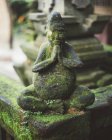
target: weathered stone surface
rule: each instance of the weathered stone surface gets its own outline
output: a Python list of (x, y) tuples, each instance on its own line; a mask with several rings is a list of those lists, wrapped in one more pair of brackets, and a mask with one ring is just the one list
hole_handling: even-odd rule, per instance
[[(1, 126), (14, 137), (19, 140), (23, 140), (28, 139), (26, 140), (51, 139), (60, 140), (67, 137), (67, 138), (71, 137), (76, 137), (77, 139), (78, 140), (86, 140), (89, 134), (89, 117), (88, 113), (80, 112), (75, 113), (77, 114), (57, 115), (43, 115), (38, 113), (30, 114), (24, 112), (17, 104), (17, 99), (19, 95), (21, 90), (23, 87), (15, 83), (15, 82), (1, 76), (0, 77), (0, 124)], [(30, 131), (28, 126), (23, 125), (21, 125), (25, 123), (25, 118), (27, 118), (26, 120), (30, 126)], [(65, 133), (65, 128), (67, 129), (66, 134)], [(32, 138), (31, 133), (33, 133), (33, 137)], [(81, 130), (79, 129), (81, 126)], [(75, 123), (74, 124), (74, 125), (71, 124)], [(74, 131), (75, 129), (75, 133)], [(83, 134), (83, 138), (82, 136)]]
[(87, 110), (91, 112), (91, 140), (97, 140), (101, 139), (102, 140), (106, 140), (108, 136), (108, 138), (110, 140), (112, 139), (111, 133), (112, 127), (112, 104), (110, 103), (109, 103), (110, 102), (112, 101), (112, 99), (110, 98), (110, 100), (108, 103), (108, 101), (109, 99), (112, 95), (112, 85), (111, 84), (110, 86), (99, 88), (95, 90), (93, 90), (94, 93), (96, 97), (95, 101), (93, 105), (87, 109)]
[[(72, 39), (77, 37), (77, 38), (81, 37), (85, 38), (86, 37), (91, 37), (89, 36), (93, 37), (94, 34), (98, 34), (101, 33), (105, 26), (108, 21), (109, 21), (110, 17), (111, 16), (102, 16), (98, 15), (90, 14), (87, 18), (83, 16), (80, 15), (82, 14), (75, 15), (75, 11), (77, 14), (77, 10), (75, 10), (74, 14), (70, 14), (70, 13), (67, 15), (62, 16), (63, 18), (64, 24), (65, 22), (66, 32), (66, 36), (68, 39)], [(38, 28), (37, 27), (43, 26), (40, 28), (41, 30), (42, 28), (44, 29), (40, 31), (44, 34), (45, 34), (45, 29), (43, 27), (45, 27), (40, 23), (42, 22), (35, 22), (35, 21), (39, 19), (37, 18), (36, 17), (34, 22), (34, 18), (33, 20), (32, 20), (31, 16), (30, 18), (34, 23), (35, 27), (36, 27), (36, 31), (38, 32), (39, 29)], [(37, 16), (38, 18), (38, 14), (37, 12)], [(46, 15), (46, 19), (47, 21), (47, 17)], [(33, 17), (33, 12), (32, 15)], [(45, 25), (45, 20), (44, 23)]]
[[(43, 37), (46, 36), (42, 34), (45, 32), (45, 22), (47, 18), (47, 14), (52, 11), (59, 11), (63, 16), (62, 15), (65, 24), (66, 30), (66, 37), (68, 42), (72, 45), (74, 49), (78, 54), (84, 64), (82, 68), (78, 68), (82, 71), (81, 76), (83, 73), (83, 71), (87, 71), (91, 69), (91, 73), (94, 73), (95, 68), (98, 69), (96, 72), (99, 78), (98, 71), (101, 70), (105, 72), (101, 65), (106, 63), (103, 61), (107, 59), (106, 55), (107, 55), (103, 48), (103, 46), (94, 36), (94, 34), (98, 34), (101, 33), (104, 27), (109, 20), (111, 16), (107, 16), (95, 15), (93, 11), (92, 2), (86, 0), (82, 2), (83, 1), (72, 0), (74, 1), (62, 0), (59, 5), (59, 0), (54, 1), (50, 0), (46, 1), (42, 0), (40, 1), (39, 2), (39, 9), (42, 10), (42, 13), (32, 13), (30, 14), (30, 18), (34, 23), (36, 31), (37, 32), (41, 34), (41, 41), (37, 41), (37, 46), (43, 42)], [(101, 84), (97, 84), (100, 79), (99, 79), (95, 81), (91, 81), (95, 79), (94, 78), (89, 82), (84, 84), (87, 85), (91, 88), (92, 87), (97, 87)], [(31, 57), (33, 57), (33, 62), (36, 57), (36, 51)], [(26, 52), (29, 54), (25, 54), (30, 58), (30, 53)], [(107, 84), (108, 79), (105, 83), (106, 86)], [(82, 7), (80, 10), (80, 6)], [(80, 81), (77, 82), (80, 83)], [(78, 4), (81, 3), (80, 5)], [(39, 30), (42, 29), (41, 31)]]
[[(94, 104), (91, 106), (86, 108), (86, 111), (82, 112), (74, 111), (70, 113), (63, 115), (55, 114), (57, 115), (50, 114), (49, 116), (48, 114), (44, 115), (38, 112), (39, 113), (32, 113), (24, 112), (17, 104), (17, 98), (20, 94), (20, 92), (23, 87), (20, 85), (15, 83), (15, 81), (9, 80), (9, 79), (2, 76), (0, 76), (0, 126), (1, 126), (10, 134), (16, 139), (19, 140), (69, 140), (67, 139), (74, 140), (97, 140), (101, 139), (102, 140), (106, 140), (107, 136), (111, 140), (112, 138), (111, 134), (112, 126), (112, 105), (107, 101), (107, 97), (112, 96), (112, 85), (106, 87), (93, 90), (91, 91), (95, 93), (96, 98)], [(28, 126), (25, 125), (25, 123), (28, 123)]]
[[(81, 71), (82, 72), (77, 72), (77, 83), (80, 85), (84, 85), (88, 87), (95, 88), (99, 86), (98, 83), (100, 81), (104, 82), (103, 81), (102, 79), (104, 75), (107, 76), (107, 74), (103, 71), (97, 68), (98, 69), (94, 68), (90, 68), (92, 69), (89, 69), (83, 72)], [(106, 85), (106, 81), (105, 79), (105, 83)], [(92, 70), (92, 74), (91, 72)]]
[[(98, 87), (102, 85), (100, 84), (99, 80), (105, 83), (103, 85), (108, 85), (108, 80), (107, 78), (104, 82), (102, 79), (104, 77), (102, 77), (103, 75), (107, 76), (109, 74), (105, 72), (105, 71), (98, 67), (104, 64), (104, 60), (106, 64), (108, 62), (110, 62), (110, 66), (111, 64), (110, 59), (108, 59), (107, 55), (103, 48), (102, 44), (97, 40), (95, 38), (89, 37), (91, 38), (86, 38), (74, 40), (75, 41), (71, 40), (67, 41), (73, 46), (73, 48), (78, 54), (84, 64), (83, 67), (79, 68), (77, 68), (77, 83), (80, 84), (93, 88), (94, 87)], [(37, 49), (30, 48), (32, 49), (28, 49), (28, 47), (22, 47), (24, 48), (23, 50), (31, 61), (34, 61), (36, 59), (37, 51), (34, 51)], [(31, 71), (30, 72), (31, 66), (31, 65), (28, 67), (25, 66), (25, 70), (29, 68), (29, 72), (30, 74), (28, 74), (25, 76), (27, 80), (31, 82), (28, 83), (31, 83), (32, 79), (30, 75), (31, 75)], [(30, 58), (31, 51), (33, 51), (32, 60), (31, 57)], [(109, 66), (108, 64), (108, 68), (107, 65), (103, 67), (107, 68), (106, 69), (107, 72)], [(24, 79), (22, 80), (26, 81)], [(89, 77), (87, 76), (90, 75)], [(22, 77), (24, 78), (24, 76)]]
[[(85, 75), (83, 75), (83, 74), (84, 70), (86, 74), (87, 71), (90, 71), (87, 73), (94, 73), (96, 68), (96, 70), (97, 76), (100, 77), (100, 75), (98, 75), (98, 71), (102, 70), (105, 74), (106, 77), (107, 75), (107, 73), (102, 69), (102, 65), (108, 61), (107, 53), (104, 51), (103, 46), (93, 35), (97, 33), (100, 33), (105, 25), (109, 18), (109, 16), (103, 16), (89, 15), (84, 22), (85, 23), (80, 24), (82, 18), (78, 16), (69, 16), (65, 15), (67, 16), (63, 16), (63, 21), (64, 19), (66, 29), (67, 41), (72, 45), (74, 49), (78, 54), (84, 64), (83, 67), (78, 69), (78, 75), (77, 79), (80, 79), (80, 74), (87, 79), (88, 77)], [(83, 84), (86, 85), (91, 88), (96, 87), (98, 87), (102, 84), (98, 84), (100, 83), (99, 80), (103, 81), (102, 76), (101, 79), (94, 80), (93, 75), (92, 78), (89, 83), (88, 81), (85, 84), (83, 80)], [(104, 85), (108, 85), (108, 80), (104, 80)], [(33, 55), (33, 59), (34, 61), (34, 56), (37, 54)], [(72, 39), (76, 36), (75, 40)], [(78, 83), (81, 83), (79, 82), (81, 81), (77, 80)], [(78, 30), (78, 34), (77, 32)], [(79, 72), (80, 69), (80, 73)], [(79, 38), (80, 37), (82, 38)]]
[(103, 87), (96, 89), (92, 90), (92, 91), (95, 95), (95, 100), (94, 104), (87, 108), (92, 109), (100, 108), (102, 105), (102, 107), (105, 106), (105, 107), (110, 105), (112, 104), (109, 104), (107, 100), (110, 95), (112, 95), (112, 85), (108, 85), (110, 86)]
[[(18, 103), (21, 107), (22, 109), (31, 111), (32, 112), (36, 112), (41, 111), (45, 113), (45, 111), (53, 111), (57, 113), (62, 113), (66, 112), (66, 108), (70, 108), (69, 101), (71, 105), (72, 103), (72, 107), (75, 107), (79, 109), (83, 109), (87, 106), (91, 105), (94, 101), (94, 94), (90, 92), (91, 91), (87, 88), (83, 87), (83, 88), (77, 88), (76, 81), (75, 69), (81, 66), (82, 62), (73, 49), (65, 40), (65, 28), (64, 23), (61, 16), (59, 12), (54, 12), (49, 16), (47, 25), (47, 29), (46, 42), (42, 44), (37, 55), (37, 57), (32, 69), (33, 74), (34, 72), (33, 79), (33, 84), (27, 87), (26, 88), (18, 99)], [(66, 102), (68, 102), (66, 107), (65, 101)], [(78, 89), (79, 89), (79, 93), (78, 94)]]
[[(101, 63), (102, 59), (108, 59), (106, 52), (104, 50), (102, 45), (99, 41), (92, 37), (88, 38), (86, 38), (74, 40), (67, 40), (73, 47), (73, 48), (78, 54), (81, 58), (81, 59), (84, 63), (85, 66), (88, 62), (89, 64), (88, 60), (89, 61), (91, 62), (92, 60), (92, 64), (95, 63), (96, 65), (96, 59), (98, 64), (98, 62)], [(21, 47), (23, 51), (26, 55), (31, 61), (35, 61), (38, 51), (38, 49), (26, 47), (24, 46), (25, 47)]]
[[(38, 94), (40, 98), (49, 100), (52, 99), (67, 99), (67, 97), (69, 97), (74, 90), (75, 89), (75, 85), (76, 77), (74, 75), (76, 74), (72, 74), (72, 72), (65, 68), (60, 64), (56, 63), (58, 64), (55, 64), (55, 67), (53, 66), (48, 69), (45, 70), (38, 74), (34, 74), (34, 83), (35, 89)], [(42, 87), (44, 88), (41, 88)]]
[[(71, 115), (70, 114), (66, 115), (48, 115), (32, 116), (32, 117), (29, 122), (30, 122), (30, 127), (35, 135), (35, 137), (38, 137), (38, 139), (43, 140), (70, 140), (74, 139), (79, 140), (87, 140), (89, 136), (90, 130), (89, 125), (89, 114), (87, 113), (83, 113), (82, 111), (82, 113)], [(37, 134), (38, 131), (38, 136)]]
[(18, 95), (19, 97), (20, 91), (23, 87), (20, 85), (16, 83), (15, 82), (15, 81), (10, 80), (2, 76), (0, 76), (0, 126), (1, 126), (10, 134), (18, 140), (22, 140), (24, 139), (31, 140), (31, 135), (29, 129), (21, 124), (23, 122), (24, 118), (24, 110), (23, 112), (19, 106), (18, 107), (17, 100)]

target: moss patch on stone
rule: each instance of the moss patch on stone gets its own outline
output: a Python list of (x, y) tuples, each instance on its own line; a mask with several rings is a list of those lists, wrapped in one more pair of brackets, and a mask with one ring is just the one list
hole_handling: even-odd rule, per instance
[(107, 103), (107, 99), (111, 94), (112, 96), (112, 85), (110, 85), (108, 86), (99, 88), (91, 90), (95, 95), (95, 102), (93, 103), (94, 104), (87, 108), (94, 108), (105, 103)]
[[(57, 115), (40, 115), (35, 116), (30, 119), (31, 122), (30, 127), (33, 131), (34, 134), (36, 134), (36, 139), (38, 136), (39, 140), (45, 140), (67, 140), (74, 139), (74, 138), (78, 140), (83, 140), (83, 137), (87, 137), (89, 134), (89, 114), (87, 113), (78, 113), (80, 114), (75, 114)], [(38, 135), (37, 133), (38, 131)]]
[(4, 125), (5, 129), (6, 127), (12, 131), (13, 131), (13, 133), (14, 137), (18, 140), (32, 140), (32, 137), (29, 129), (27, 128), (29, 127), (22, 126), (17, 120), (17, 118), (13, 119), (9, 116), (8, 112), (0, 112), (0, 122)]
[(92, 90), (92, 91), (95, 95), (97, 100), (105, 101), (106, 100), (108, 95), (112, 94), (112, 85), (108, 85), (110, 86), (103, 87), (96, 89)]
[(74, 114), (69, 114), (61, 115), (63, 114), (49, 115), (45, 115), (39, 114), (41, 115), (37, 114), (39, 115), (32, 115), (31, 118), (37, 120), (39, 122), (41, 122), (47, 125), (48, 125), (59, 122), (69, 119), (74, 118), (72, 117), (76, 117), (80, 115), (81, 115), (80, 111), (79, 113), (72, 115)]
[(5, 77), (0, 75), (0, 98), (3, 100), (7, 99), (10, 100), (10, 104), (11, 104), (17, 108), (19, 108), (18, 104), (17, 103), (17, 99), (16, 101), (17, 97), (19, 97), (20, 93), (23, 88), (24, 87), (16, 82), (14, 82), (14, 81), (9, 79)]
[(20, 91), (22, 90), (23, 86), (19, 84), (14, 81), (7, 78), (3, 76), (0, 76), (0, 125), (5, 128), (4, 129), (18, 140), (32, 140), (31, 134), (29, 128), (21, 124), (21, 123), (25, 121), (23, 121), (24, 115), (24, 110), (23, 112), (19, 106), (18, 107), (17, 101), (17, 97), (20, 96)]
[[(13, 82), (15, 81), (8, 80), (7, 78), (1, 76), (0, 81), (0, 125), (5, 128), (5, 130), (11, 134), (15, 139), (20, 140), (31, 140), (35, 139), (36, 140), (39, 136), (41, 139), (41, 135), (46, 138), (46, 137), (50, 138), (55, 137), (58, 139), (63, 136), (65, 136), (65, 132), (65, 128), (66, 130), (67, 128), (67, 134), (69, 134), (70, 135), (66, 135), (69, 139), (69, 137), (74, 137), (75, 139), (75, 135), (79, 135), (76, 137), (82, 137), (79, 133), (83, 135), (84, 134), (85, 136), (85, 132), (88, 135), (89, 130), (88, 126), (88, 118), (89, 116), (83, 112), (79, 112), (72, 114), (67, 114), (63, 115), (59, 114), (45, 114), (47, 115), (37, 112), (39, 113), (33, 113), (25, 112), (18, 106), (17, 101), (17, 97), (20, 96), (20, 91), (24, 88), (20, 85)], [(28, 126), (24, 125), (25, 121), (29, 122), (28, 123)], [(44, 134), (44, 129), (47, 132), (45, 133)], [(87, 128), (87, 132), (86, 132), (85, 127)], [(60, 126), (61, 125), (62, 126), (63, 125), (62, 129)], [(53, 128), (53, 131), (51, 131), (52, 129), (50, 128)], [(36, 135), (36, 136), (34, 139), (33, 137)], [(82, 131), (82, 127), (84, 127), (83, 129)], [(81, 130), (79, 129), (80, 127), (81, 129)]]

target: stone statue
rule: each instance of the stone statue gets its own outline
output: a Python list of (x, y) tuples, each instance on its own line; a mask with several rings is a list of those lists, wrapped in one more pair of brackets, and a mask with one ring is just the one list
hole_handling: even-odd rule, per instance
[(18, 99), (18, 103), (23, 110), (28, 110), (34, 112), (50, 112), (63, 113), (67, 111), (70, 107), (79, 109), (83, 109), (87, 106), (92, 104), (93, 103), (95, 98), (93, 93), (87, 88), (82, 86), (77, 86), (76, 83), (76, 79), (75, 68), (81, 66), (82, 64), (81, 60), (79, 58), (75, 52), (70, 45), (66, 42), (65, 41), (65, 30), (63, 21), (61, 16), (59, 12), (55, 12), (51, 14), (52, 15), (48, 18), (47, 31), (47, 37), (48, 41), (42, 44), (38, 53), (38, 55), (33, 67), (32, 71), (34, 72), (33, 79), (33, 84), (27, 87), (23, 90), (21, 95)]

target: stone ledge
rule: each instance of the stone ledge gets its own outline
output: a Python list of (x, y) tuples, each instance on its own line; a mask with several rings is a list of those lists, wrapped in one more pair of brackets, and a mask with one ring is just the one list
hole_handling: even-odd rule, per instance
[[(77, 139), (83, 140), (84, 134), (86, 138), (89, 133), (88, 131), (89, 125), (89, 121), (88, 117), (89, 117), (88, 113), (80, 112), (76, 114), (70, 115), (71, 114), (63, 115), (44, 115), (37, 113), (33, 114), (27, 114), (29, 113), (24, 111), (18, 106), (17, 101), (17, 99), (20, 94), (20, 92), (23, 88), (24, 87), (20, 85), (15, 83), (15, 81), (10, 80), (2, 76), (0, 76), (0, 125), (17, 140), (38, 140), (36, 139), (48, 140), (45, 138), (51, 139), (62, 140), (62, 138), (66, 139), (64, 138), (74, 137), (72, 138), (77, 137)], [(27, 117), (28, 126), (24, 125), (24, 124), (26, 120), (23, 118)], [(66, 135), (65, 133), (65, 128), (67, 133)], [(86, 124), (85, 122), (86, 120)], [(81, 127), (81, 131), (80, 129)], [(80, 131), (80, 135), (79, 133)]]
[(70, 140), (68, 139), (84, 140), (88, 139), (90, 131), (89, 127), (90, 125), (89, 118), (89, 114), (87, 113), (81, 113), (83, 114), (69, 115), (71, 114), (65, 115), (51, 115), (45, 116), (47, 115), (34, 116), (29, 119), (29, 125), (35, 136), (39, 138), (39, 140), (41, 139), (44, 140)]
[(22, 126), (22, 122), (24, 121), (24, 116), (25, 112), (17, 105), (17, 100), (16, 102), (18, 95), (19, 97), (20, 92), (19, 92), (23, 87), (21, 85), (14, 83), (16, 82), (8, 79), (8, 78), (1, 76), (0, 77), (0, 126), (4, 128), (7, 132), (8, 133), (13, 137), (18, 140), (23, 140), (28, 139), (26, 140), (31, 140), (31, 134), (29, 128), (23, 125)]
[[(112, 85), (94, 90), (92, 91), (96, 94), (96, 99), (93, 105), (89, 107), (84, 111), (78, 112), (74, 114), (58, 115), (44, 115), (40, 113), (36, 113), (32, 114), (24, 111), (18, 106), (17, 102), (17, 98), (20, 94), (21, 89), (22, 90), (23, 86), (20, 85), (15, 83), (15, 81), (9, 80), (9, 79), (2, 76), (0, 76), (0, 126), (2, 127), (16, 139), (19, 140), (70, 140), (74, 139), (79, 140), (97, 140), (101, 138), (103, 139), (101, 140), (106, 140), (107, 134), (111, 136), (111, 140), (112, 138), (110, 130), (112, 130), (112, 108), (111, 104), (108, 103), (107, 100), (108, 95), (112, 94)], [(24, 124), (26, 120), (28, 124), (28, 125)], [(25, 120), (25, 116), (27, 119)]]

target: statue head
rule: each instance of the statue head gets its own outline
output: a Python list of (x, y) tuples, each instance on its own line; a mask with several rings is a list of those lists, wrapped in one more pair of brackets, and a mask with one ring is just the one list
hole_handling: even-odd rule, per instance
[(48, 40), (52, 43), (56, 44), (60, 44), (60, 43), (64, 42), (65, 38), (65, 32), (64, 23), (61, 16), (59, 12), (54, 12), (49, 16), (47, 26), (47, 34)]

